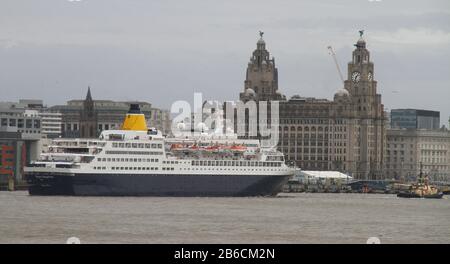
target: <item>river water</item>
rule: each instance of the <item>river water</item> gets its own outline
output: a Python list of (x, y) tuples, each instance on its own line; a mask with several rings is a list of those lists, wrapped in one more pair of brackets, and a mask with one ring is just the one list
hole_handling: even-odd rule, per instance
[(0, 243), (65, 243), (69, 237), (78, 237), (82, 243), (365, 243), (369, 237), (378, 237), (382, 243), (450, 243), (450, 200), (447, 196), (440, 200), (430, 199), (404, 199), (391, 195), (369, 194), (282, 194), (272, 198), (255, 197), (251, 198), (189, 198), (155, 197), (45, 197), (29, 196), (27, 192), (0, 192)]

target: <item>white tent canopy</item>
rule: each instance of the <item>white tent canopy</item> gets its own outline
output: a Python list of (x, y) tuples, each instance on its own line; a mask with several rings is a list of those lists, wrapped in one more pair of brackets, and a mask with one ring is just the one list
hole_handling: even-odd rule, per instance
[(348, 179), (348, 180), (352, 179), (352, 177), (346, 174), (342, 173), (338, 171), (305, 171), (300, 170), (296, 171), (295, 176), (299, 178), (306, 178), (313, 179), (311, 178), (318, 179)]

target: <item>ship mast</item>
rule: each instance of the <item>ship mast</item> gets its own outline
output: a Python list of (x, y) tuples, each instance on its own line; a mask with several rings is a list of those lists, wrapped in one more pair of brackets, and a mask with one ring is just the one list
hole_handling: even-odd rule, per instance
[(419, 178), (419, 182), (422, 183), (423, 181), (423, 164), (424, 163), (420, 162), (420, 169)]

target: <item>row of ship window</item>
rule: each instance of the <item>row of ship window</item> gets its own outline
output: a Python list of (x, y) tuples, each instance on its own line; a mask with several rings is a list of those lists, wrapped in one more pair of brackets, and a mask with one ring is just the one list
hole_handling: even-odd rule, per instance
[[(248, 169), (229, 168), (194, 168), (194, 169), (191, 170), (201, 171), (210, 171), (214, 170), (219, 171), (279, 171), (283, 169), (270, 168), (272, 169), (263, 168), (261, 168), (255, 169), (256, 168)], [(190, 170), (192, 169), (184, 169), (186, 170)]]
[(267, 162), (247, 161), (192, 161), (191, 165), (194, 166), (246, 166), (267, 167), (281, 167), (281, 163), (279, 162)]
[[(157, 170), (160, 168), (156, 167), (111, 167), (112, 170)], [(93, 167), (95, 171), (96, 170), (105, 170), (108, 168), (106, 167)], [(161, 168), (164, 170), (174, 170), (174, 168)]]
[(112, 147), (115, 148), (156, 148), (160, 149), (162, 148), (162, 144), (150, 143), (112, 143)]
[(106, 154), (111, 155), (162, 155), (163, 153), (164, 152), (156, 151), (125, 151), (115, 150), (113, 151), (106, 151)]
[[(145, 171), (156, 171), (160, 169), (157, 167), (111, 167), (112, 170), (126, 170)], [(176, 169), (172, 167), (163, 167), (162, 170), (165, 171), (173, 171)], [(93, 167), (95, 171), (96, 170), (105, 170), (108, 168), (106, 167)], [(225, 170), (229, 171), (233, 170), (236, 171), (236, 169), (224, 168), (226, 169), (215, 168), (215, 170)], [(214, 170), (214, 168), (208, 169), (200, 168), (196, 168), (192, 169), (197, 171), (200, 170)], [(245, 169), (242, 171), (259, 171), (263, 170), (262, 168), (258, 170), (256, 169)], [(182, 168), (182, 170), (191, 170), (190, 168)], [(272, 171), (277, 170), (275, 169), (268, 169)]]
[(160, 160), (158, 159), (154, 159), (136, 158), (97, 158), (97, 161), (100, 162), (157, 162)]
[(163, 164), (178, 164), (178, 161), (162, 161)]

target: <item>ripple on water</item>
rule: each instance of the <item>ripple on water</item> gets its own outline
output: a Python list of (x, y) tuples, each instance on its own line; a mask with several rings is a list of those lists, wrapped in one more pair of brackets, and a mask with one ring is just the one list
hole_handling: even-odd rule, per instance
[(0, 243), (65, 243), (69, 237), (79, 237), (82, 243), (365, 243), (369, 237), (379, 237), (382, 243), (450, 243), (450, 199), (399, 199), (395, 195), (375, 194), (353, 194), (283, 193), (275, 197), (214, 198), (136, 197), (48, 197), (28, 196), (27, 192), (0, 192)]

